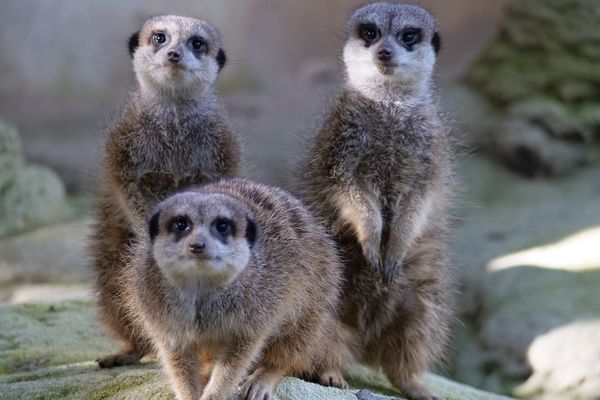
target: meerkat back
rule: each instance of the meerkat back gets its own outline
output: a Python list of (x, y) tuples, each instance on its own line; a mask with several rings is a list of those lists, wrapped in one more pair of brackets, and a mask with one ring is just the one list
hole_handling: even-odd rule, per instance
[(96, 222), (90, 244), (100, 316), (110, 334), (125, 343), (122, 352), (98, 360), (101, 367), (109, 367), (135, 363), (150, 350), (148, 341), (139, 335), (128, 317), (122, 301), (123, 291), (128, 290), (117, 278), (121, 269), (130, 267), (124, 262), (126, 252), (134, 239), (134, 226), (145, 223), (147, 215), (158, 201), (183, 188), (238, 174), (241, 152), (237, 137), (231, 129), (215, 89), (215, 81), (226, 59), (217, 30), (206, 22), (193, 18), (167, 15), (152, 18), (146, 21), (138, 32), (131, 36), (128, 45), (133, 61), (137, 86), (121, 118), (107, 137), (104, 160), (100, 173), (94, 210)]

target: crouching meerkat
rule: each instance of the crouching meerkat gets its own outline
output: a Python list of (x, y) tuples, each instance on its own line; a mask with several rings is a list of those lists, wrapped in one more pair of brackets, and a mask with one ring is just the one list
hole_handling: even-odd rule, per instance
[(343, 255), (347, 280), (343, 293), (344, 309), (341, 319), (354, 335), (361, 351), (355, 354), (361, 361), (382, 369), (395, 387), (412, 399), (436, 399), (419, 380), (419, 375), (443, 357), (452, 319), (452, 276), (445, 243), (448, 217), (446, 208), (451, 177), (450, 149), (446, 126), (440, 118), (432, 91), (432, 74), (440, 43), (436, 19), (425, 10), (413, 5), (374, 3), (357, 9), (348, 20), (349, 37), (342, 52), (348, 79), (346, 85), (316, 138), (301, 178), (301, 191), (309, 203), (326, 219), (331, 230), (339, 240)]
[(232, 132), (214, 88), (218, 73), (225, 63), (225, 56), (217, 30), (205, 21), (180, 16), (158, 16), (146, 21), (139, 31), (130, 38), (129, 47), (137, 80), (137, 87), (123, 115), (107, 137), (104, 160), (100, 171), (94, 212), (95, 225), (90, 244), (100, 317), (110, 334), (126, 344), (121, 352), (97, 360), (102, 368), (136, 363), (149, 350), (149, 343), (132, 326), (121, 299), (125, 288), (115, 277), (120, 270), (128, 267), (123, 259), (132, 239), (132, 226), (145, 223), (146, 216), (158, 201), (181, 188), (237, 174), (240, 155), (240, 148), (237, 138)]
[(340, 387), (346, 385), (341, 376), (332, 373), (340, 368), (345, 356), (344, 341), (337, 330), (335, 315), (338, 310), (343, 268), (339, 260), (335, 244), (324, 228), (301, 202), (283, 190), (242, 179), (232, 179), (209, 184), (196, 189), (175, 194), (159, 204), (150, 220), (148, 232), (136, 234), (139, 243), (134, 244), (132, 269), (126, 271), (123, 280), (128, 286), (130, 312), (151, 338), (179, 400), (212, 400), (229, 398), (252, 365), (256, 370), (241, 383), (241, 398), (251, 400), (272, 400), (272, 390), (284, 375), (309, 375), (322, 370), (321, 383)]

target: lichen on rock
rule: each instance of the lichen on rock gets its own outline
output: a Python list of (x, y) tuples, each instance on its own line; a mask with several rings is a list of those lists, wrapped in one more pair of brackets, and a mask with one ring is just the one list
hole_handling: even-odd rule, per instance
[[(108, 370), (99, 368), (93, 360), (115, 350), (119, 344), (109, 341), (103, 334), (92, 304), (84, 301), (14, 305), (0, 305), (0, 400), (35, 399), (174, 399), (164, 374), (160, 370), (157, 362), (151, 357), (138, 366), (116, 368)], [(354, 389), (346, 390), (325, 387), (295, 378), (285, 378), (276, 389), (274, 400), (353, 400), (358, 387), (365, 386), (377, 393), (399, 396), (380, 375), (364, 368), (357, 368), (351, 373), (349, 381)], [(428, 375), (424, 378), (432, 390), (449, 400), (502, 400), (508, 398), (491, 394), (432, 375)]]
[(26, 165), (23, 159), (20, 141), (17, 130), (5, 122), (0, 121), (0, 237), (17, 233), (30, 228), (57, 221), (69, 214), (68, 207), (65, 202), (65, 188), (59, 177), (51, 170), (42, 166)]
[[(598, 28), (600, 24), (600, 2), (593, 0), (510, 0), (506, 5), (504, 18), (497, 36), (470, 69), (464, 79), (467, 83), (481, 92), (507, 120), (518, 118), (540, 126), (546, 134), (563, 140), (566, 144), (583, 144), (591, 149), (580, 160), (582, 164), (597, 161), (597, 154), (600, 141), (600, 126), (597, 112), (600, 108), (600, 36)], [(552, 160), (545, 160), (546, 164), (540, 171), (547, 175), (560, 175), (570, 171), (551, 167)], [(506, 129), (493, 132), (496, 137), (491, 143), (502, 142)], [(539, 146), (540, 152), (545, 152), (544, 143), (540, 141)], [(529, 176), (532, 171), (522, 171)], [(499, 153), (503, 158), (507, 153)]]

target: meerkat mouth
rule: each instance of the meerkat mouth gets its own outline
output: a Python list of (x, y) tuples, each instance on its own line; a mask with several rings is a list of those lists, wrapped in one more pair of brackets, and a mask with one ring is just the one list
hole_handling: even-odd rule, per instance
[(398, 65), (394, 63), (377, 63), (377, 68), (381, 74), (386, 75), (393, 75), (395, 72)]

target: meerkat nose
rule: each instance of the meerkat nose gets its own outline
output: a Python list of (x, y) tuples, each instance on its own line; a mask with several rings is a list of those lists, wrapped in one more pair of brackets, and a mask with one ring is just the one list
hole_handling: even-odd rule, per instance
[(169, 50), (167, 53), (167, 58), (170, 62), (174, 63), (178, 63), (182, 56), (180, 51), (175, 50)]
[(190, 249), (191, 253), (196, 254), (202, 254), (206, 246), (206, 244), (202, 242), (196, 242), (190, 244)]
[(388, 47), (381, 47), (377, 52), (377, 58), (381, 61), (389, 61), (392, 59), (393, 51)]

